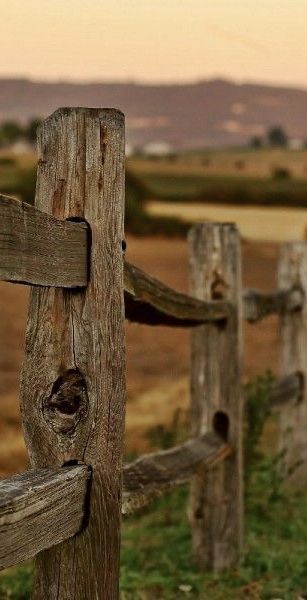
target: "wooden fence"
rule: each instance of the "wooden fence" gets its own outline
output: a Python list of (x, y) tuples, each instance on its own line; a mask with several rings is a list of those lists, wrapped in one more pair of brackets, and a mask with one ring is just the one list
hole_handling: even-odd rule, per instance
[[(118, 110), (73, 108), (58, 110), (42, 124), (38, 137), (39, 157), (35, 207), (1, 196), (0, 201), (0, 279), (32, 285), (21, 386), (21, 409), (24, 432), (32, 469), (0, 482), (0, 565), (1, 569), (36, 556), (36, 570), (33, 599), (111, 600), (118, 597), (118, 588), (121, 515), (129, 514), (166, 490), (191, 480), (188, 512), (192, 531), (194, 559), (203, 567), (218, 570), (238, 565), (241, 556), (243, 531), (242, 397), (240, 378), (243, 318), (255, 323), (273, 312), (279, 314), (282, 352), (281, 377), (272, 391), (271, 405), (287, 407), (287, 419), (281, 418), (281, 442), (306, 453), (306, 441), (303, 436), (307, 421), (304, 382), (307, 360), (307, 321), (305, 297), (307, 286), (307, 247), (305, 243), (286, 244), (281, 251), (278, 291), (269, 295), (251, 291), (242, 293), (239, 233), (234, 225), (209, 223), (193, 227), (189, 234), (191, 296), (177, 293), (123, 260), (124, 168), (124, 117)], [(192, 328), (191, 400), (192, 438), (177, 448), (146, 455), (122, 468), (125, 394), (125, 358), (124, 317), (136, 323)], [(289, 441), (289, 409), (292, 419), (298, 419)]]

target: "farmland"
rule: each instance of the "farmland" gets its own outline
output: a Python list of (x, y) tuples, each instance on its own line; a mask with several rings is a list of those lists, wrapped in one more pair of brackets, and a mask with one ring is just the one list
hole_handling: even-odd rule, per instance
[[(126, 521), (124, 525), (121, 580), (122, 600), (138, 599), (142, 600), (169, 599), (186, 596), (216, 600), (227, 598), (271, 598), (296, 599), (306, 588), (304, 543), (306, 511), (303, 495), (297, 491), (285, 492), (271, 458), (264, 457), (253, 469), (247, 493), (247, 541), (245, 558), (241, 570), (218, 578), (201, 574), (191, 565), (189, 531), (185, 517), (186, 490), (181, 491), (155, 503), (153, 507)], [(126, 456), (130, 457), (153, 448), (166, 447), (188, 435), (189, 355), (189, 333), (185, 330), (146, 327), (127, 323), (127, 427), (125, 441)], [(28, 296), (26, 287), (0, 283), (0, 435), (0, 472), (2, 477), (25, 468), (27, 459), (22, 437), (18, 401), (18, 379), (21, 365)], [(200, 159), (197, 153), (178, 158), (179, 167), (174, 161), (129, 159), (128, 168), (143, 181), (151, 196), (144, 197), (144, 208), (149, 199), (188, 201), (197, 196), (204, 181), (215, 181), (258, 182), (263, 186), (272, 184), (272, 177), (264, 173), (265, 153), (262, 162), (244, 178), (226, 170), (225, 160), (238, 161), (239, 152), (224, 153), (219, 173), (200, 175), (201, 163), (192, 167), (192, 162)], [(127, 235), (127, 259), (179, 291), (188, 291), (188, 266), (187, 245), (182, 237), (167, 238), (161, 237)], [(276, 317), (270, 317), (254, 327), (244, 324), (245, 352), (243, 384), (270, 369), (278, 373), (278, 337)], [(270, 291), (276, 287), (276, 269), (279, 247), (278, 243), (253, 241), (243, 239), (243, 286)], [(5, 192), (23, 196), (23, 174), (36, 167), (32, 157), (22, 157), (14, 162), (0, 165), (0, 188)], [(0, 581), (0, 598), (28, 599), (29, 574), (31, 567), (26, 566), (18, 571), (8, 571)], [(293, 185), (303, 195), (307, 181), (300, 171), (305, 159), (305, 153), (281, 154), (290, 171), (292, 175), (275, 183), (289, 191)], [(276, 422), (270, 421), (261, 442), (261, 449), (269, 447), (274, 454)], [(290, 166), (292, 160), (300, 158), (300, 167)], [(247, 156), (260, 158), (261, 154), (246, 152)], [(222, 160), (223, 155), (212, 151), (211, 155)], [(187, 188), (182, 187), (184, 177)]]
[(147, 186), (150, 197), (179, 202), (196, 202), (262, 206), (307, 206), (307, 151), (273, 150), (214, 150), (201, 153), (191, 153), (165, 158), (129, 158), (127, 166)]

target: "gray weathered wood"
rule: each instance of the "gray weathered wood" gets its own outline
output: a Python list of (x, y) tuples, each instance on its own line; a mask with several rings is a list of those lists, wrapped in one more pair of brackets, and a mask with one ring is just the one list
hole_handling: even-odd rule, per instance
[(35, 206), (60, 219), (76, 217), (86, 220), (91, 231), (90, 279), (87, 288), (73, 291), (55, 288), (32, 288), (26, 339), (26, 352), (23, 370), (21, 390), (23, 426), (32, 464), (34, 468), (57, 467), (68, 461), (79, 460), (91, 466), (93, 471), (87, 527), (80, 535), (38, 555), (34, 597), (38, 600), (112, 600), (118, 597), (121, 496), (121, 464), (125, 390), (123, 268), (122, 254), (124, 182), (124, 116), (114, 109), (59, 109), (41, 125), (38, 141), (40, 155)]
[[(302, 461), (302, 465), (295, 473), (296, 477), (306, 477), (307, 473), (307, 397), (305, 388), (302, 398), (302, 402), (293, 406), (285, 407), (280, 416), (280, 449), (285, 451), (284, 460), (284, 467), (292, 469), (298, 461)], [(285, 312), (280, 315), (281, 376), (285, 376), (295, 371), (299, 371), (306, 379), (307, 373), (307, 305), (305, 301), (302, 310), (290, 313)], [(306, 298), (307, 291), (307, 242), (295, 242), (282, 244), (278, 272), (278, 284), (281, 289), (288, 289), (292, 287), (301, 291)]]
[[(68, 287), (86, 286), (88, 279), (88, 258), (90, 250), (90, 243), (88, 227), (85, 223), (67, 221), (56, 218), (24, 202), (0, 195), (0, 279), (4, 280), (43, 286)], [(229, 315), (229, 303), (222, 300), (207, 302), (177, 292), (129, 263), (125, 263), (124, 270), (126, 318), (130, 321), (152, 325), (162, 325), (186, 327), (195, 326), (201, 323), (223, 320)], [(254, 290), (249, 290), (244, 293), (244, 317), (251, 322), (256, 322), (273, 313), (297, 310), (303, 305), (302, 292), (296, 288), (269, 294), (265, 294)]]
[(242, 549), (243, 511), (242, 434), (242, 407), (240, 373), (241, 365), (241, 325), (242, 303), (240, 241), (238, 231), (234, 225), (209, 223), (194, 226), (189, 232), (190, 254), (190, 266), (192, 294), (201, 299), (208, 301), (221, 297), (232, 304), (231, 317), (222, 325), (212, 323), (193, 329), (192, 336), (191, 393), (192, 436), (197, 436), (213, 429), (234, 447), (234, 454), (218, 465), (207, 471), (205, 477), (196, 476), (192, 479), (189, 504), (189, 515), (192, 528), (193, 550), (195, 561), (203, 567), (210, 568), (216, 571), (238, 565)]
[(301, 290), (297, 288), (290, 288), (271, 293), (264, 293), (253, 290), (247, 290), (244, 294), (244, 316), (246, 320), (252, 323), (255, 323), (272, 314), (290, 313), (302, 309), (304, 298)]
[[(126, 262), (124, 268), (125, 300), (125, 310), (126, 318), (132, 322), (143, 323), (149, 325), (164, 325), (178, 327), (191, 327), (208, 322), (218, 322), (226, 319), (230, 313), (230, 303), (222, 299), (210, 300), (203, 300), (179, 293), (144, 272), (135, 266)], [(282, 312), (292, 312), (300, 309), (304, 301), (301, 290), (293, 288), (268, 294), (253, 290), (246, 290), (243, 295), (243, 305), (244, 317), (247, 321), (255, 323), (272, 314), (278, 314)]]
[(149, 503), (151, 500), (172, 488), (187, 482), (200, 466), (205, 468), (222, 460), (231, 454), (232, 450), (231, 446), (214, 433), (209, 432), (200, 437), (189, 440), (180, 446), (167, 450), (142, 456), (133, 463), (125, 465), (123, 472), (123, 500), (122, 511), (124, 515), (129, 514)]
[(304, 396), (305, 384), (305, 379), (303, 374), (297, 371), (296, 373), (288, 375), (279, 379), (274, 383), (270, 396), (270, 404), (271, 408), (279, 409), (290, 403), (295, 404), (301, 402)]
[(36, 285), (70, 287), (83, 286), (87, 285), (87, 252), (88, 248), (87, 237), (88, 228), (85, 223), (73, 223), (57, 219), (24, 202), (0, 195), (0, 279)]
[(138, 268), (126, 262), (124, 269), (125, 301), (125, 310), (126, 318), (133, 322), (144, 323), (150, 325), (164, 325), (182, 327), (197, 325), (200, 323), (211, 321), (220, 321), (226, 318), (229, 314), (229, 303), (220, 300), (208, 302), (201, 301), (188, 295), (182, 294), (175, 291), (159, 281), (145, 273)]
[(51, 547), (77, 534), (82, 528), (85, 521), (86, 500), (91, 470), (84, 465), (78, 465), (55, 470), (49, 469), (31, 470), (0, 482), (0, 570), (34, 557), (38, 552)]

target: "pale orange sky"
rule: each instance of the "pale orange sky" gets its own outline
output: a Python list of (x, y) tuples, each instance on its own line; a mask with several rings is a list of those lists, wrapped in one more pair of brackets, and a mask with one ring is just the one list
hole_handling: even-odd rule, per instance
[(243, 80), (251, 80), (307, 86), (307, 0), (77, 0), (0, 0), (0, 76), (24, 76), (36, 79), (103, 80), (130, 80), (150, 82), (190, 81), (219, 76)]

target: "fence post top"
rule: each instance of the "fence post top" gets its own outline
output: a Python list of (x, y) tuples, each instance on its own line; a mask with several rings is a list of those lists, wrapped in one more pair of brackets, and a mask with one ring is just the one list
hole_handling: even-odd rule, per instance
[(83, 114), (87, 116), (95, 118), (101, 114), (107, 114), (116, 118), (120, 120), (124, 120), (125, 116), (123, 112), (119, 109), (115, 108), (103, 107), (81, 107), (78, 106), (74, 107), (59, 107), (44, 120), (47, 121), (54, 118), (58, 116), (70, 116), (76, 114)]

